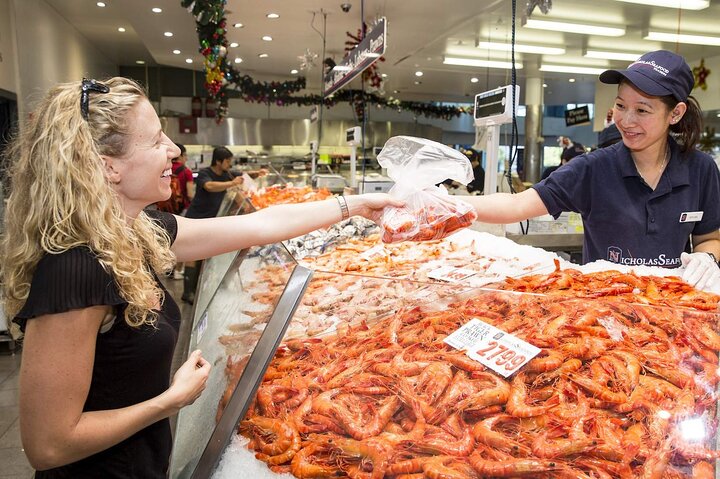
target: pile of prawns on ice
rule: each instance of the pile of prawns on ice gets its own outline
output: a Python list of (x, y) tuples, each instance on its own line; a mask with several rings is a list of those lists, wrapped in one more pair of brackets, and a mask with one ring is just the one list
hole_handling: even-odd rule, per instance
[[(250, 438), (249, 447), (276, 472), (290, 472), (297, 477), (420, 478), (540, 477), (555, 478), (634, 478), (715, 477), (716, 393), (720, 339), (716, 309), (720, 297), (686, 288), (677, 278), (641, 277), (615, 272), (588, 274), (559, 270), (554, 273), (506, 281), (505, 288), (546, 294), (535, 295), (496, 291), (476, 291), (438, 311), (415, 307), (375, 322), (350, 325), (333, 337), (290, 340), (280, 347), (238, 432)], [(541, 353), (506, 380), (442, 341), (472, 318), (478, 318), (541, 348)]]

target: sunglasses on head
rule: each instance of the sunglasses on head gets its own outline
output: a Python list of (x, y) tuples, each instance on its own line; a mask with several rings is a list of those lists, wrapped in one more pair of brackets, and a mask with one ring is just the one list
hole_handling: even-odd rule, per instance
[(89, 95), (91, 92), (100, 93), (109, 93), (109, 87), (93, 79), (82, 78), (81, 87), (81, 102), (80, 100), (81, 114), (85, 120), (89, 120)]

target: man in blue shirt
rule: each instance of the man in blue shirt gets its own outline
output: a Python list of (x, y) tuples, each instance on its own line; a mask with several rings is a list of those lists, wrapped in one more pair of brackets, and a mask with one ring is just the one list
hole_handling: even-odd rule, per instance
[[(562, 211), (573, 211), (582, 214), (585, 231), (583, 262), (603, 259), (622, 264), (673, 267), (686, 267), (682, 278), (699, 289), (720, 287), (720, 272), (716, 260), (720, 255), (720, 173), (711, 156), (694, 149), (702, 131), (702, 115), (698, 104), (690, 94), (694, 85), (693, 73), (682, 57), (668, 51), (657, 51), (645, 54), (625, 70), (608, 70), (599, 77), (602, 82), (619, 85), (612, 116), (622, 139), (621, 143), (577, 157), (529, 190), (516, 195), (502, 194), (464, 198), (476, 207), (480, 222), (510, 223), (550, 213), (557, 218)], [(685, 252), (690, 246), (693, 253)]]

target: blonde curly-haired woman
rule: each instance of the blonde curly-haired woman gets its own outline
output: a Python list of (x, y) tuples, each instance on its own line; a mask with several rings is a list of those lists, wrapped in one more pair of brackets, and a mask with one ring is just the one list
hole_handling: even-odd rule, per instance
[(2, 246), (2, 283), (7, 313), (25, 333), (20, 380), (20, 428), (25, 453), (37, 471), (36, 477), (109, 478), (166, 478), (171, 446), (168, 417), (200, 397), (211, 367), (196, 350), (170, 380), (170, 366), (181, 314), (177, 306), (158, 279), (158, 273), (170, 271), (175, 261), (198, 260), (229, 251), (290, 238), (333, 223), (353, 213), (374, 218), (385, 206), (397, 203), (386, 195), (365, 195), (298, 205), (284, 205), (243, 216), (194, 220), (156, 212), (151, 216), (142, 209), (170, 195), (171, 161), (180, 151), (162, 130), (159, 119), (141, 87), (129, 79), (114, 77), (102, 83), (90, 80), (54, 86), (37, 108), (11, 149), (11, 187)]

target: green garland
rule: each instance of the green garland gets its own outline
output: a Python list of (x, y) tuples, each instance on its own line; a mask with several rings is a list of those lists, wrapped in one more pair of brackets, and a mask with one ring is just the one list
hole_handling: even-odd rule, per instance
[(409, 111), (416, 115), (448, 120), (466, 113), (471, 113), (471, 107), (460, 107), (442, 106), (432, 103), (402, 101), (392, 98), (385, 98), (374, 93), (363, 92), (358, 90), (342, 90), (327, 98), (316, 95), (292, 96), (307, 86), (304, 76), (292, 81), (274, 82), (260, 82), (240, 73), (227, 60), (227, 47), (228, 47), (225, 11), (226, 0), (181, 0), (181, 5), (194, 15), (200, 45), (199, 50), (205, 59), (204, 64), (206, 77), (205, 86), (210, 98), (215, 99), (218, 105), (216, 118), (219, 123), (227, 115), (228, 103), (228, 93), (233, 90), (239, 93), (240, 98), (248, 102), (275, 104), (279, 106), (294, 105), (303, 106), (318, 105), (333, 106), (340, 102), (352, 103), (359, 121), (364, 118), (366, 105), (370, 104), (382, 108), (392, 108), (398, 111)]

